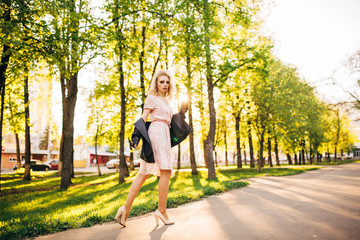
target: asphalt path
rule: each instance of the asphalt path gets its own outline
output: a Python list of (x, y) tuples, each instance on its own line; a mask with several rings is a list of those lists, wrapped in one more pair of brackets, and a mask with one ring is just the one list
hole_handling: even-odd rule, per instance
[(98, 240), (102, 239), (115, 240), (124, 239), (128, 240), (137, 239), (141, 240), (152, 239), (194, 239), (198, 240), (205, 239), (242, 239), (246, 240), (279, 239), (319, 239), (360, 240), (360, 163), (354, 163), (335, 166), (328, 166), (316, 171), (312, 171), (297, 175), (282, 177), (266, 177), (249, 179), (250, 185), (246, 187), (230, 191), (172, 209), (168, 209), (168, 215), (176, 221), (175, 225), (164, 226), (161, 222), (158, 228), (155, 224), (154, 216), (150, 214), (129, 219), (125, 229), (116, 223), (108, 223), (87, 228), (70, 230), (37, 238), (37, 239), (66, 240), (74, 239), (85, 240)]

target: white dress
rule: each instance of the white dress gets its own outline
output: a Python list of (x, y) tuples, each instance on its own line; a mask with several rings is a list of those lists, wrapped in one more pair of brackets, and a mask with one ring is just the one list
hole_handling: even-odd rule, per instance
[(144, 109), (150, 109), (150, 119), (151, 123), (148, 130), (148, 134), (150, 139), (153, 152), (154, 156), (155, 163), (148, 163), (141, 159), (139, 173), (145, 175), (152, 174), (160, 176), (160, 170), (171, 170), (171, 176), (174, 176), (173, 170), (171, 154), (170, 128), (170, 124), (173, 113), (171, 107), (165, 98), (160, 96), (153, 95), (149, 95), (145, 100)]

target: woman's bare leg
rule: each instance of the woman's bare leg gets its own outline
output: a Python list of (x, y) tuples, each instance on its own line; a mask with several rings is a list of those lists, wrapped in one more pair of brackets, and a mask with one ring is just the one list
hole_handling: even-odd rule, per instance
[(163, 214), (166, 219), (169, 219), (166, 212), (166, 207), (168, 192), (169, 186), (169, 182), (171, 175), (171, 170), (160, 170), (160, 178), (158, 188), (159, 195), (159, 199), (158, 210)]
[(131, 208), (134, 200), (140, 189), (145, 181), (148, 177), (150, 175), (137, 174), (137, 175), (133, 182), (129, 191), (129, 192), (125, 205), (124, 204), (126, 211), (126, 219), (127, 219), (130, 213)]

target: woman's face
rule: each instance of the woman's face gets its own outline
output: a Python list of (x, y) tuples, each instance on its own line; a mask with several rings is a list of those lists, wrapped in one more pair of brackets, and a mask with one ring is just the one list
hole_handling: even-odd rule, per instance
[(157, 87), (158, 91), (162, 96), (166, 95), (167, 91), (168, 92), (170, 85), (170, 80), (167, 76), (163, 75), (159, 77), (157, 81)]

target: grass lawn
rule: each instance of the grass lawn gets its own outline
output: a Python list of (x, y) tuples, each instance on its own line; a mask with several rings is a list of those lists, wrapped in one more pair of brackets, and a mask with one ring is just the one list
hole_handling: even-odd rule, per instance
[[(100, 176), (82, 174), (81, 178), (77, 177), (72, 180), (73, 184), (66, 192), (59, 189), (60, 179), (54, 172), (32, 172), (32, 180), (28, 182), (23, 180), (21, 173), (9, 174), (2, 174), (0, 198), (0, 239), (18, 239), (37, 236), (73, 228), (87, 227), (100, 223), (112, 221), (119, 207), (124, 204), (129, 189), (137, 171), (133, 171), (124, 184), (120, 185), (116, 182), (118, 175), (113, 173)], [(248, 182), (239, 180), (251, 177), (268, 176), (280, 176), (297, 174), (320, 168), (316, 166), (307, 167), (275, 168), (264, 168), (262, 173), (257, 173), (256, 169), (228, 167), (217, 168), (217, 180), (207, 180), (207, 171), (199, 171), (199, 175), (193, 177), (190, 172), (175, 172), (175, 176), (171, 179), (167, 207), (173, 208), (179, 205), (229, 190), (246, 186)], [(158, 181), (156, 177), (150, 176), (143, 186), (134, 202), (130, 216), (136, 216), (156, 210), (158, 195), (157, 189)]]

